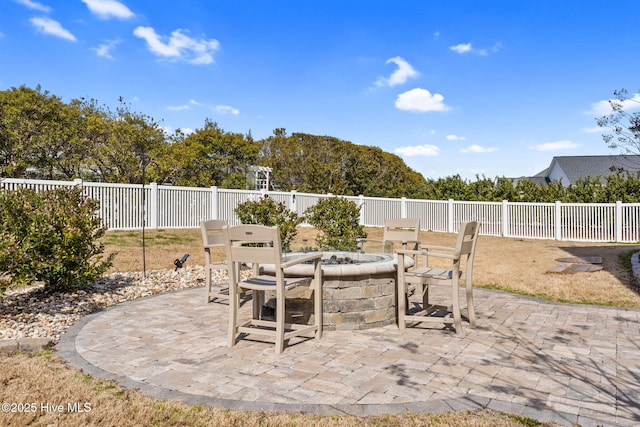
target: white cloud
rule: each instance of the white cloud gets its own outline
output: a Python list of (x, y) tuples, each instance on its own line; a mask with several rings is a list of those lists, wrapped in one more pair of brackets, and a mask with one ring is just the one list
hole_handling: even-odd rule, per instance
[(190, 106), (185, 104), (182, 105), (170, 106), (167, 107), (168, 110), (173, 111), (179, 111), (186, 110), (190, 109)]
[(175, 111), (188, 110), (192, 106), (204, 108), (223, 114), (230, 114), (235, 116), (239, 115), (240, 111), (233, 107), (226, 105), (214, 105), (203, 103), (193, 99), (190, 99), (187, 104), (171, 106), (167, 107), (168, 110)]
[(446, 136), (446, 139), (450, 141), (462, 141), (466, 140), (466, 137), (459, 136), (452, 134)]
[(473, 48), (472, 43), (460, 44), (448, 47), (449, 49), (460, 54), (474, 53), (479, 55), (486, 56), (492, 53), (498, 52), (503, 45), (499, 42), (495, 44), (490, 48), (483, 48), (481, 49)]
[(216, 111), (223, 114), (231, 114), (235, 116), (239, 115), (239, 110), (230, 106), (222, 105), (218, 105), (215, 107), (215, 111)]
[(583, 128), (582, 130), (586, 133), (601, 133), (606, 130), (605, 129), (605, 128), (597, 126), (589, 128)]
[(472, 47), (471, 43), (466, 43), (468, 44), (460, 44), (453, 46), (452, 45), (449, 49), (458, 53), (461, 54), (467, 53), (472, 51)]
[(103, 19), (117, 18), (120, 19), (128, 19), (134, 16), (134, 13), (124, 4), (115, 0), (82, 0), (87, 6), (92, 13)]
[(470, 146), (465, 148), (460, 149), (461, 154), (462, 153), (483, 153), (494, 152), (498, 150), (496, 147), (488, 148), (484, 147), (474, 144)]
[(553, 151), (571, 149), (580, 147), (582, 145), (568, 140), (560, 140), (562, 141), (550, 142), (544, 143), (528, 147), (529, 149), (539, 151)]
[(62, 27), (60, 23), (50, 18), (46, 17), (35, 17), (30, 19), (30, 22), (38, 29), (43, 33), (51, 35), (68, 40), (72, 41), (76, 41), (76, 37), (70, 32)]
[(398, 95), (395, 104), (397, 109), (415, 112), (446, 111), (450, 109), (443, 103), (444, 97), (440, 94), (431, 94), (428, 90), (420, 88), (416, 88)]
[(380, 77), (374, 84), (377, 86), (386, 86), (384, 85), (393, 86), (403, 84), (410, 78), (415, 78), (419, 76), (419, 72), (418, 72), (406, 61), (402, 57), (398, 56), (397, 57), (391, 58), (386, 61), (385, 64), (393, 63), (397, 65), (398, 69), (392, 73), (390, 77), (386, 78)]
[[(592, 108), (585, 114), (600, 116), (611, 114), (613, 111), (610, 102), (621, 102), (617, 100), (602, 100), (598, 102), (593, 104), (592, 103)], [(640, 108), (640, 94), (636, 93), (634, 96), (629, 99), (622, 101), (622, 107), (624, 111), (628, 111)]]
[(112, 55), (111, 54), (112, 49), (113, 49), (121, 42), (118, 40), (111, 40), (113, 41), (108, 41), (102, 44), (101, 44), (91, 50), (94, 50), (98, 56), (109, 59), (114, 59)]
[(48, 6), (41, 4), (41, 3), (30, 0), (15, 0), (17, 4), (18, 3), (30, 9), (40, 11), (45, 13), (49, 13), (52, 9)]
[(502, 47), (502, 43), (498, 42), (499, 43), (493, 44), (495, 45), (488, 49), (477, 49), (476, 52), (477, 53), (483, 56), (486, 56), (490, 54), (490, 53), (494, 53), (498, 52), (501, 48)]
[(414, 156), (435, 156), (439, 155), (440, 150), (437, 146), (426, 144), (425, 145), (413, 146), (401, 147), (394, 150), (394, 153), (405, 156), (409, 157)]
[(203, 39), (194, 39), (183, 33), (183, 30), (179, 29), (172, 32), (170, 37), (162, 37), (157, 34), (153, 28), (140, 26), (134, 30), (134, 35), (145, 40), (151, 52), (157, 56), (169, 58), (175, 60), (180, 60), (195, 64), (208, 64), (214, 62), (213, 53), (219, 49), (219, 42), (214, 39), (207, 40)]

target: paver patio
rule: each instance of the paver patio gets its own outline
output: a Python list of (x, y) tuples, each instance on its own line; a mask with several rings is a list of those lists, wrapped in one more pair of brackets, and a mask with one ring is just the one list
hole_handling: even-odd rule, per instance
[[(224, 303), (203, 304), (203, 288), (195, 288), (134, 300), (89, 316), (68, 330), (57, 346), (63, 357), (89, 374), (114, 379), (126, 387), (135, 388), (155, 397), (239, 409), (301, 411), (320, 414), (366, 414), (457, 410), (480, 408), (516, 413), (565, 425), (640, 425), (640, 310), (551, 303), (507, 293), (475, 289), (478, 328), (466, 327), (460, 336), (448, 329), (416, 327), (401, 333), (395, 325), (372, 329), (351, 331), (325, 331), (323, 338), (292, 341), (281, 355), (274, 355), (273, 344), (243, 339), (233, 348), (227, 347), (228, 306)], [(251, 303), (241, 308), (248, 313)]]

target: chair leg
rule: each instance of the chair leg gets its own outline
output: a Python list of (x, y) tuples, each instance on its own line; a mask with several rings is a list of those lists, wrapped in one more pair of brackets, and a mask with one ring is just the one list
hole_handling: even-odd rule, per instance
[(323, 294), (322, 285), (322, 281), (320, 278), (315, 284), (313, 292), (314, 294), (314, 316), (317, 329), (316, 330), (316, 339), (320, 339), (322, 337), (323, 329), (323, 311), (322, 302)]
[(404, 331), (406, 326), (405, 323), (406, 310), (408, 305), (408, 295), (405, 288), (404, 284), (398, 279), (397, 286), (397, 298), (398, 326), (400, 331)]
[(211, 294), (212, 280), (212, 276), (211, 269), (206, 266), (205, 267), (205, 271), (206, 269), (205, 276), (205, 282), (206, 300), (207, 305), (211, 300), (210, 296)]
[(237, 327), (237, 315), (239, 304), (239, 298), (237, 290), (235, 288), (231, 288), (232, 284), (230, 282), (229, 293), (229, 319), (228, 342), (228, 346), (231, 347), (235, 346)]
[(284, 332), (285, 310), (285, 304), (284, 295), (277, 295), (276, 310), (276, 326), (275, 331), (276, 335), (275, 342), (275, 353), (280, 354), (284, 351)]
[(477, 326), (476, 321), (474, 305), (473, 298), (473, 288), (472, 283), (467, 283), (466, 286), (467, 306), (469, 319), (471, 326), (475, 327)]
[(429, 285), (427, 284), (420, 284), (421, 291), (422, 297), (423, 310), (428, 310), (429, 306)]
[(454, 326), (456, 334), (460, 334), (462, 331), (462, 326), (460, 309), (459, 298), (459, 284), (457, 280), (453, 280), (452, 287), (452, 310), (453, 314)]
[(261, 308), (263, 302), (264, 296), (264, 292), (260, 291), (253, 291), (252, 298), (252, 314), (254, 319), (262, 319), (262, 315)]
[(396, 282), (396, 299), (397, 311), (398, 327), (402, 333), (405, 331), (406, 325), (405, 319), (407, 307), (409, 306), (408, 291), (405, 278), (404, 259), (404, 254), (398, 254), (397, 258), (398, 262)]

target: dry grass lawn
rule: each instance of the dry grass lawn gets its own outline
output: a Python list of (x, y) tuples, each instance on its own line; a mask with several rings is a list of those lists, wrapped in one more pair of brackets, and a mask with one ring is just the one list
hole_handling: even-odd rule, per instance
[[(90, 377), (70, 367), (53, 352), (45, 352), (36, 355), (18, 354), (0, 357), (0, 398), (1, 402), (36, 403), (38, 410), (34, 413), (0, 412), (0, 425), (7, 426), (137, 426), (146, 425), (169, 426), (392, 426), (550, 426), (525, 417), (484, 411), (437, 414), (414, 414), (367, 417), (339, 416), (330, 417), (285, 413), (256, 413), (189, 405), (172, 401), (157, 401), (134, 390), (127, 390), (112, 382)], [(630, 252), (640, 250), (639, 245), (599, 244), (515, 239), (481, 236), (478, 243), (475, 270), (475, 282), (477, 286), (501, 289), (535, 296), (549, 300), (640, 308), (640, 297), (634, 287), (628, 265)], [(189, 252), (188, 264), (203, 264), (203, 258), (199, 230), (155, 230), (146, 232), (146, 266), (147, 270), (173, 268), (173, 260)], [(141, 232), (109, 232), (105, 239), (107, 253), (117, 252), (113, 271), (142, 270)], [(603, 258), (604, 271), (564, 275), (546, 272), (557, 263), (554, 259), (569, 256), (599, 256)], [(421, 236), (423, 243), (451, 246), (456, 236), (450, 234), (423, 232)], [(301, 228), (296, 242), (297, 246), (308, 246), (314, 235), (314, 229)], [(66, 405), (74, 402), (90, 404), (90, 412), (66, 413)], [(65, 414), (40, 411), (40, 405), (47, 402), (64, 405)], [(381, 238), (381, 229), (368, 229), (370, 238)]]

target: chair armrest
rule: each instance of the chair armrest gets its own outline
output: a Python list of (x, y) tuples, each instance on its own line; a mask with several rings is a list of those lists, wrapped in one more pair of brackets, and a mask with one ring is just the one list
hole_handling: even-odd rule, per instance
[(421, 241), (415, 240), (408, 240), (406, 241), (401, 241), (402, 246), (404, 247), (408, 247), (412, 246), (415, 248), (419, 248), (420, 242)]
[(424, 250), (419, 250), (401, 249), (396, 249), (394, 252), (398, 254), (405, 255), (429, 255), (430, 253)]
[[(457, 249), (454, 247), (439, 246), (431, 245), (421, 245), (420, 248), (425, 251), (432, 249), (443, 251), (454, 251)], [(430, 251), (429, 254), (431, 254)]]
[(428, 252), (424, 253), (430, 257), (434, 257), (448, 259), (454, 260), (459, 259), (459, 255), (456, 253), (452, 254), (448, 254), (435, 252)]
[[(452, 254), (448, 254), (433, 252), (426, 250), (416, 250), (400, 249), (396, 249), (395, 253), (403, 255), (419, 255), (440, 257), (450, 259), (456, 259), (459, 257), (456, 253)], [(452, 250), (455, 251), (455, 248), (444, 247), (432, 246), (428, 246), (428, 248), (436, 249), (437, 248), (448, 250)]]
[(312, 253), (304, 255), (297, 257), (289, 261), (281, 263), (281, 268), (285, 268), (302, 263), (321, 259), (322, 255), (321, 253)]

